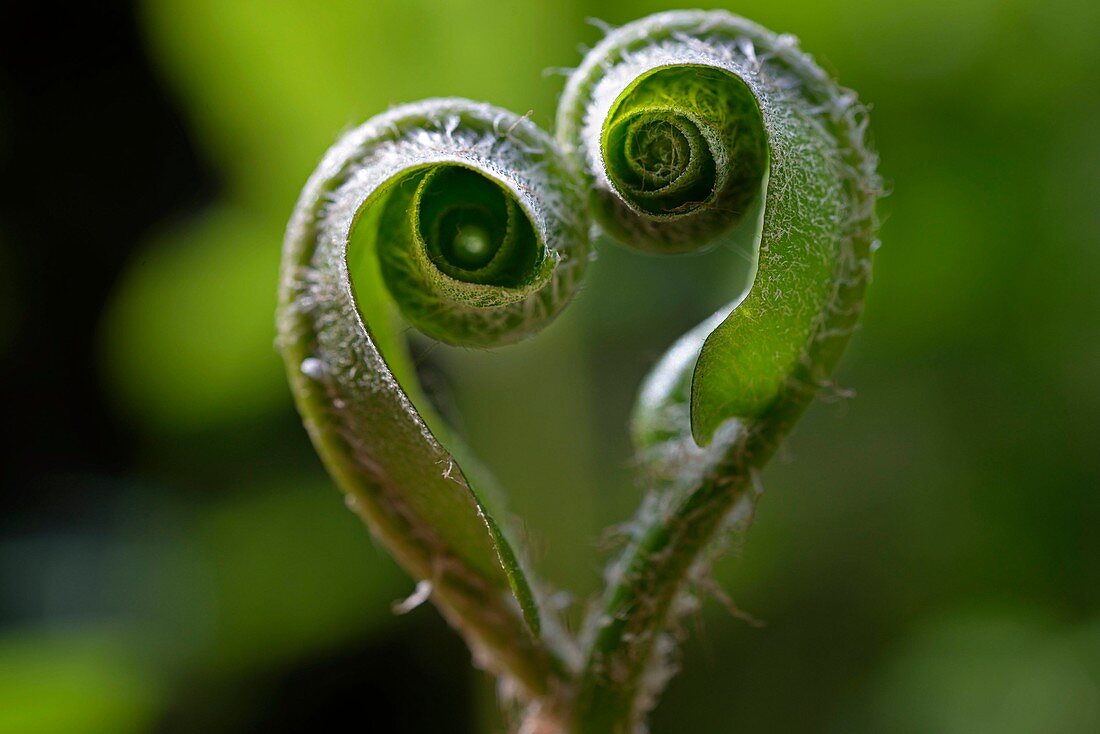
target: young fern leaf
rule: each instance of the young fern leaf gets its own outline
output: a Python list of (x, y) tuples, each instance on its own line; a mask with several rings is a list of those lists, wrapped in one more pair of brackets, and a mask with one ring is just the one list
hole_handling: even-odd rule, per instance
[(579, 184), (551, 138), (525, 119), (491, 106), (458, 99), (438, 99), (394, 108), (345, 135), (330, 149), (303, 191), (287, 230), (282, 268), (278, 317), (279, 343), (297, 404), (319, 454), (355, 509), (390, 552), (415, 577), (430, 583), (432, 601), (464, 636), (481, 664), (515, 683), (527, 697), (544, 697), (564, 673), (564, 644), (539, 609), (533, 588), (500, 524), (486, 505), (483, 482), (472, 481), (473, 461), (456, 462), (464, 450), (421, 393), (402, 335), (400, 316), (428, 335), (451, 344), (485, 346), (515, 341), (543, 327), (564, 307), (578, 283), (588, 259), (588, 227)]
[(587, 627), (587, 658), (576, 695), (574, 730), (602, 734), (635, 731), (669, 676), (678, 614), (690, 607), (690, 593), (732, 521), (748, 521), (757, 492), (756, 476), (830, 375), (859, 317), (874, 244), (874, 201), (879, 188), (875, 157), (865, 138), (868, 117), (853, 93), (836, 85), (788, 35), (778, 35), (725, 11), (686, 11), (657, 14), (611, 32), (587, 56), (569, 80), (558, 111), (558, 138), (583, 171), (596, 219), (613, 239), (648, 252), (679, 253), (748, 241), (756, 259), (751, 286), (742, 296), (686, 335), (661, 360), (642, 387), (633, 419), (633, 434), (652, 492), (635, 522), (629, 544), (609, 569), (610, 586)]

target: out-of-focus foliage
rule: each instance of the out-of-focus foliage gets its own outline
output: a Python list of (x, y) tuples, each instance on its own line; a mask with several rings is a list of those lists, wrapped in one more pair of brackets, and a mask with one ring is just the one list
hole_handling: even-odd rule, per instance
[(878, 671), (871, 686), (872, 692), (853, 716), (847, 731), (940, 732), (950, 734), (979, 731), (997, 731), (1009, 734), (1048, 731), (1070, 734), (1093, 732), (1100, 728), (1100, 697), (1097, 693), (1097, 678), (1100, 674), (1100, 627), (1095, 622), (1088, 626), (1060, 628), (1058, 624), (1019, 613), (1011, 614), (989, 610), (982, 612), (963, 612), (954, 616), (925, 620), (903, 644), (899, 654)]
[[(891, 185), (865, 322), (839, 372), (840, 389), (811, 411), (763, 479), (766, 489), (745, 551), (719, 568), (718, 576), (740, 606), (768, 623), (763, 629), (708, 619), (721, 605), (708, 604), (684, 667), (654, 719), (653, 731), (1086, 732), (1100, 727), (1100, 532), (1100, 288), (1100, 228), (1095, 181), (1100, 162), (1100, 5), (1084, 0), (800, 0), (782, 3), (748, 0), (732, 9), (778, 31), (789, 31), (869, 103), (884, 176)], [(223, 701), (193, 681), (228, 690), (258, 671), (275, 671), (393, 630), (388, 605), (412, 587), (371, 543), (322, 474), (293, 415), (272, 344), (276, 265), (285, 221), (304, 179), (337, 133), (395, 103), (446, 93), (491, 100), (549, 125), (562, 78), (542, 71), (578, 62), (577, 44), (598, 39), (588, 15), (617, 24), (668, 7), (723, 6), (646, 0), (375, 0), (368, 2), (149, 0), (143, 5), (149, 48), (203, 150), (225, 181), (221, 198), (197, 218), (167, 223), (140, 248), (101, 323), (105, 389), (143, 437), (127, 506), (90, 537), (35, 531), (0, 538), (4, 604), (42, 624), (9, 629), (0, 643), (0, 732), (143, 731), (164, 710), (227, 711)], [(581, 590), (595, 587), (602, 527), (625, 519), (639, 495), (631, 480), (626, 419), (639, 379), (675, 336), (739, 291), (744, 258), (733, 251), (682, 260), (651, 260), (604, 245), (583, 291), (561, 320), (532, 342), (488, 353), (426, 347), (420, 357), (470, 441), (502, 482), (549, 579)]]
[(42, 734), (65, 734), (69, 732), (85, 732), (89, 734), (119, 734), (149, 730), (164, 702), (163, 690), (108, 630), (71, 630), (59, 634), (14, 629), (0, 640), (0, 731)]
[(147, 255), (135, 264), (133, 273), (120, 288), (104, 329), (104, 344), (111, 361), (109, 370), (113, 389), (127, 410), (158, 431), (191, 430), (237, 417), (262, 415), (281, 400), (285, 381), (280, 365), (272, 359), (272, 324), (255, 316), (273, 299), (271, 285), (277, 279), (277, 265), (270, 255), (280, 237), (279, 227), (225, 205), (152, 241)]

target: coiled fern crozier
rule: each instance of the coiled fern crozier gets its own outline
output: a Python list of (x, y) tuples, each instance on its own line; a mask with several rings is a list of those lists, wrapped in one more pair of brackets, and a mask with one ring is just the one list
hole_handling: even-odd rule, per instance
[[(287, 231), (280, 289), (279, 342), (299, 409), (317, 450), (353, 508), (467, 641), (478, 664), (500, 677), (505, 695), (523, 707), (519, 732), (637, 733), (674, 668), (678, 623), (730, 526), (747, 523), (758, 493), (757, 474), (828, 379), (859, 318), (875, 245), (876, 159), (867, 142), (867, 115), (854, 93), (836, 85), (788, 35), (777, 35), (726, 11), (660, 13), (609, 32), (571, 75), (558, 109), (556, 137), (506, 110), (458, 99), (438, 99), (393, 108), (346, 135), (328, 152), (304, 189)], [(488, 508), (478, 465), (421, 393), (402, 333), (405, 323), (442, 342), (483, 347), (512, 342), (535, 333), (565, 307), (584, 274), (594, 231), (646, 253), (676, 254), (736, 243), (749, 243), (755, 259), (749, 289), (673, 345), (643, 383), (632, 420), (632, 432), (649, 494), (631, 527), (628, 543), (607, 569), (608, 585), (578, 637), (567, 632), (546, 603), (506, 523)]]

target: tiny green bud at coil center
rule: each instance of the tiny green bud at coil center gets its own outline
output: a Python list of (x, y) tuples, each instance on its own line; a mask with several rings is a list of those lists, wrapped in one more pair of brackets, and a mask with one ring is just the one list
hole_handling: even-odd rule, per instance
[(446, 257), (452, 264), (466, 269), (475, 270), (485, 266), (493, 257), (498, 249), (498, 243), (494, 242), (490, 233), (485, 227), (472, 223), (468, 223), (459, 226), (445, 252)]
[(625, 157), (633, 169), (634, 174), (643, 182), (658, 188), (666, 185), (681, 175), (691, 160), (691, 152), (689, 142), (682, 131), (675, 125), (665, 120), (651, 120), (630, 129), (625, 142)]

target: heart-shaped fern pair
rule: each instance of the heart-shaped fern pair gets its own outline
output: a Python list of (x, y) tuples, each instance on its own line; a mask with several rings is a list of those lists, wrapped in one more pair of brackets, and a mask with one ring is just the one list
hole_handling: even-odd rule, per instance
[[(634, 732), (666, 681), (676, 620), (730, 524), (746, 518), (758, 491), (755, 477), (830, 374), (859, 318), (874, 243), (875, 157), (866, 143), (867, 116), (852, 92), (838, 87), (789, 36), (775, 34), (729, 13), (693, 11), (658, 14), (610, 32), (571, 76), (559, 107), (556, 140), (523, 117), (483, 104), (444, 98), (394, 108), (347, 134), (328, 152), (303, 191), (287, 232), (280, 291), (279, 341), (298, 406), (318, 451), (352, 506), (469, 644), (478, 663), (499, 676), (513, 699), (525, 707), (521, 726), (532, 732)], [(509, 536), (508, 526), (486, 506), (479, 469), (421, 392), (401, 334), (403, 321), (448, 344), (487, 346), (511, 342), (534, 333), (561, 312), (580, 281), (590, 256), (592, 223), (616, 241), (654, 253), (683, 253), (736, 241), (749, 243), (757, 261), (748, 291), (674, 344), (643, 385), (633, 419), (633, 435), (651, 488), (625, 548), (609, 567), (607, 590), (578, 637), (564, 631)]]

